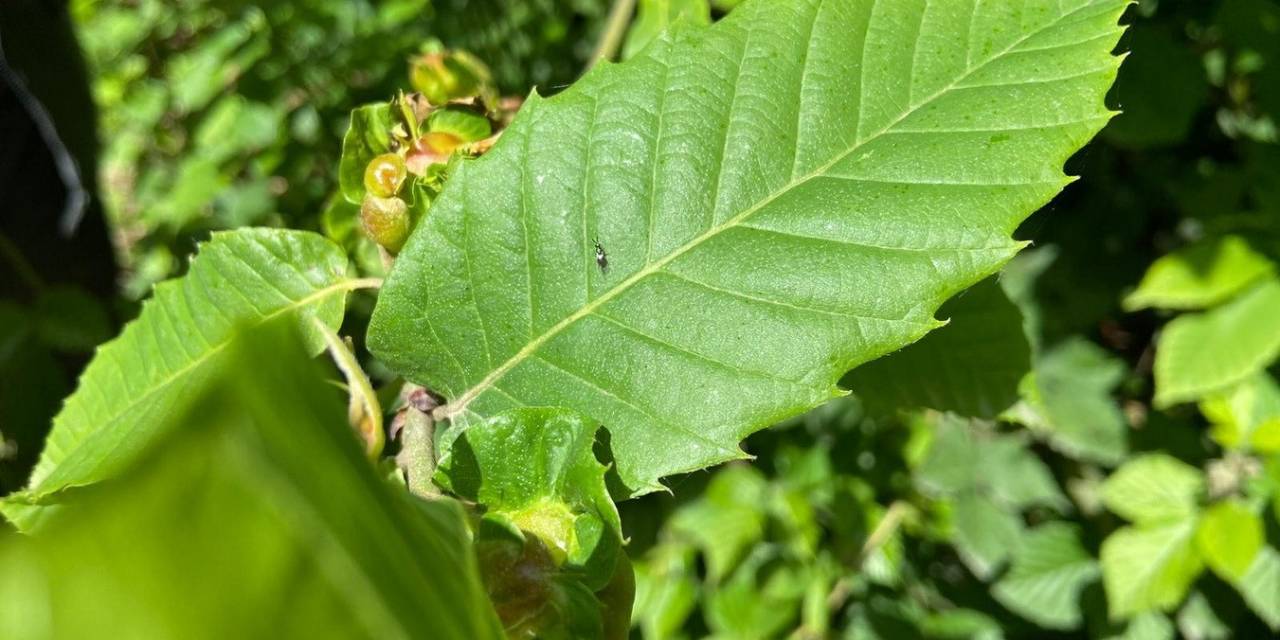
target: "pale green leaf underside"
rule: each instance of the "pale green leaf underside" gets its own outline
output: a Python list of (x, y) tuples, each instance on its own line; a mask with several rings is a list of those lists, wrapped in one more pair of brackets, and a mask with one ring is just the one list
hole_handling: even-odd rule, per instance
[(1280, 355), (1280, 279), (1270, 278), (1259, 283), (1229, 302), (1204, 313), (1183, 315), (1169, 323), (1159, 341), (1154, 368), (1156, 390), (1155, 403), (1157, 407), (1166, 407), (1181, 402), (1194, 400), (1242, 381), (1266, 367)]
[(992, 595), (1012, 611), (1042, 626), (1053, 629), (1068, 630), (1078, 627), (1081, 621), (1080, 592), (1100, 575), (1097, 563), (1081, 545), (1078, 531), (1074, 526), (1059, 522), (1050, 522), (1030, 531), (1024, 536), (1021, 548), (1014, 556), (1011, 570), (993, 587)]
[[(235, 329), (291, 313), (317, 317), (334, 329), (341, 323), (347, 291), (368, 284), (348, 277), (348, 259), (340, 247), (313, 233), (286, 230), (246, 229), (214, 235), (192, 260), (188, 275), (158, 285), (138, 318), (127, 326), (120, 336), (100, 347), (55, 421), (26, 491), (0, 502), (0, 508), (20, 529), (34, 525), (39, 507), (33, 507), (61, 489), (100, 481), (147, 444), (164, 421), (188, 403), (191, 393), (215, 373)], [(300, 324), (316, 352), (322, 345), (306, 317)]]
[[(831, 398), (838, 377), (854, 366), (910, 343), (938, 324), (932, 314), (946, 298), (993, 272), (1019, 249), (1011, 230), (1068, 183), (1061, 164), (1111, 117), (1102, 102), (1120, 61), (1112, 55), (1124, 0), (958, 0), (954, 2), (848, 0), (749, 1), (713, 27), (675, 29), (626, 64), (600, 68), (554, 99), (531, 98), (494, 150), (461, 165), (401, 256), (374, 312), (370, 348), (399, 371), (450, 399), (441, 414), (464, 424), (521, 405), (564, 405), (601, 420), (609, 431), (620, 477), (633, 494), (656, 489), (660, 477), (743, 456), (736, 444), (747, 434)], [(609, 271), (597, 268), (594, 240), (607, 252)]]

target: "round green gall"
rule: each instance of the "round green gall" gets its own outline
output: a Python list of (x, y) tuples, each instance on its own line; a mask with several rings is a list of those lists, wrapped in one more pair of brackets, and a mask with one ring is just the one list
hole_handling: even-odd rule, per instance
[(389, 198), (397, 194), (407, 175), (406, 163), (400, 155), (393, 153), (385, 153), (373, 158), (367, 166), (364, 175), (364, 184), (369, 193), (381, 198)]
[(368, 193), (362, 202), (360, 213), (362, 227), (369, 237), (392, 254), (398, 253), (405, 243), (411, 230), (411, 221), (406, 202), (398, 197), (383, 198)]

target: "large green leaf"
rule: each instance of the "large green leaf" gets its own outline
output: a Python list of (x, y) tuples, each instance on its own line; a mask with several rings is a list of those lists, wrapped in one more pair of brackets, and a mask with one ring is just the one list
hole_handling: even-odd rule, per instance
[(1159, 341), (1154, 368), (1156, 388), (1155, 406), (1166, 407), (1180, 402), (1198, 399), (1208, 393), (1220, 390), (1242, 381), (1265, 368), (1280, 355), (1280, 314), (1280, 279), (1270, 278), (1256, 285), (1230, 302), (1203, 313), (1183, 315), (1169, 323)]
[(308, 318), (314, 317), (335, 328), (341, 323), (347, 291), (373, 283), (349, 278), (347, 257), (340, 247), (313, 233), (283, 230), (249, 229), (217, 234), (201, 247), (186, 276), (159, 285), (139, 316), (117, 338), (101, 347), (57, 417), (26, 491), (5, 498), (0, 510), (21, 529), (36, 527), (40, 506), (57, 502), (60, 490), (101, 481), (148, 443), (161, 424), (183, 409), (195, 388), (217, 373), (235, 328), (296, 313), (313, 353), (323, 347)]
[(660, 477), (744, 456), (736, 445), (745, 435), (839, 395), (834, 382), (850, 368), (912, 342), (939, 324), (932, 314), (945, 299), (999, 269), (1022, 245), (1009, 238), (1013, 228), (1067, 184), (1061, 164), (1111, 117), (1102, 100), (1120, 61), (1112, 54), (1124, 0), (1012, 0), (948, 2), (849, 0), (749, 0), (713, 27), (670, 30), (629, 63), (601, 66), (554, 99), (531, 97), (493, 151), (460, 165), (401, 255), (380, 297), (370, 329), (370, 348), (397, 370), (449, 399), (437, 415), (465, 425), (515, 406), (567, 406), (594, 417), (608, 428), (620, 478), (632, 494), (658, 490)]
[(423, 503), (386, 481), (368, 462), (346, 421), (339, 395), (326, 383), (293, 335), (278, 327), (230, 342), (225, 372), (199, 391), (191, 410), (167, 415), (165, 433), (111, 482), (74, 492), (34, 537), (11, 535), (0, 541), (0, 637), (15, 640), (55, 638), (423, 638), (498, 638), (503, 637), (482, 589), (460, 508), (450, 501)]
[(1194, 545), (1196, 524), (1193, 518), (1147, 527), (1123, 527), (1107, 538), (1102, 544), (1100, 558), (1104, 584), (1111, 617), (1118, 620), (1152, 610), (1170, 610), (1182, 600), (1192, 582), (1201, 572), (1203, 565)]
[(943, 305), (938, 314), (949, 321), (947, 325), (898, 352), (858, 367), (841, 382), (862, 399), (868, 408), (879, 413), (889, 413), (898, 409), (927, 408), (981, 418), (993, 418), (1017, 401), (1019, 382), (1031, 368), (1031, 348), (1023, 332), (1023, 316), (994, 278), (989, 278)]
[(1099, 570), (1096, 560), (1082, 547), (1076, 526), (1061, 522), (1050, 522), (1030, 531), (1023, 537), (1021, 548), (1014, 556), (1011, 570), (993, 586), (992, 595), (1006, 607), (1041, 626), (1053, 629), (1068, 630), (1078, 628), (1081, 622), (1080, 595), (1085, 586), (1097, 579)]

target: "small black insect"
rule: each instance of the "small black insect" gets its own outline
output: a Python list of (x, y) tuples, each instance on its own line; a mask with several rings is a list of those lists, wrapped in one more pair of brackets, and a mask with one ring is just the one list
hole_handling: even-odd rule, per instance
[(607, 253), (604, 248), (596, 238), (593, 242), (595, 250), (595, 260), (602, 274), (607, 274), (609, 266)]

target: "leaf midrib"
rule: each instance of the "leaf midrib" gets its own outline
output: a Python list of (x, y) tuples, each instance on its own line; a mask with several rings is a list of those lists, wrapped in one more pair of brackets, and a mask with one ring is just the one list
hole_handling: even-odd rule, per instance
[[(967, 68), (953, 80), (923, 100), (911, 106), (890, 123), (866, 137), (856, 139), (849, 149), (836, 154), (831, 160), (809, 173), (793, 179), (744, 211), (711, 228), (666, 256), (644, 267), (548, 329), (452, 402), (435, 410), (432, 415), (438, 420), (449, 419), (467, 410), (469, 404), (490, 388), (497, 381), (539, 349), (548, 341), (579, 320), (591, 314), (598, 308), (643, 279), (656, 273), (672, 261), (722, 232), (734, 227), (792, 190), (823, 174), (867, 144), (877, 139), (930, 103), (951, 91), (979, 70), (1008, 54), (1028, 40), (1097, 4), (1091, 2), (1058, 17), (1049, 23), (1023, 36), (979, 64)], [(859, 121), (863, 114), (860, 108)]]
[[(106, 418), (102, 423), (109, 425), (130, 414), (132, 410), (148, 401), (150, 398), (211, 359), (233, 342), (235, 336), (229, 336), (188, 363), (163, 378)], [(303, 308), (338, 292), (380, 286), (382, 280), (369, 278), (363, 279), (350, 279), (327, 286), (257, 319), (256, 323), (261, 324), (287, 313)], [(39, 478), (33, 477), (29, 491), (33, 491), (51, 478), (56, 478), (58, 470), (65, 467), (60, 464), (48, 474)], [(81, 437), (74, 445), (62, 453), (61, 461), (67, 460), (84, 445), (87, 439)]]

